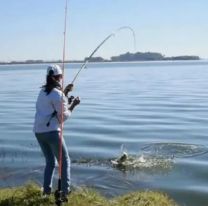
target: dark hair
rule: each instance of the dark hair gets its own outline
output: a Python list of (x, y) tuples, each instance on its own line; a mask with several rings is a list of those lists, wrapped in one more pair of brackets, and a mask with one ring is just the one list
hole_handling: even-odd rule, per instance
[(53, 77), (53, 72), (52, 69), (49, 73), (49, 75), (47, 75), (46, 80), (46, 84), (41, 87), (44, 88), (44, 93), (45, 91), (47, 95), (50, 94), (51, 91), (55, 88), (61, 89), (61, 85), (59, 83), (56, 79), (54, 75)]

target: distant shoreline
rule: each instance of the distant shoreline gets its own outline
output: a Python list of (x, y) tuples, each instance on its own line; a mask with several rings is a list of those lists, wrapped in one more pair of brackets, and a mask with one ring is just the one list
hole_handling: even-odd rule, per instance
[[(131, 61), (91, 61), (88, 63), (140, 63), (163, 62), (182, 62), (196, 61), (194, 62), (201, 61), (208, 61), (205, 59), (199, 59), (195, 60), (191, 59), (187, 60), (188, 59), (184, 60), (180, 59), (182, 60), (149, 60)], [(25, 61), (13, 61), (11, 62), (0, 62), (0, 65), (27, 65), (44, 64), (62, 64), (62, 62), (58, 61), (44, 61), (40, 62), (36, 61), (31, 62)], [(84, 63), (84, 61), (65, 61), (66, 64), (80, 64)]]
[[(112, 64), (116, 63), (121, 64), (130, 63), (134, 64), (135, 63), (142, 63), (140, 64), (147, 63), (163, 63), (168, 62), (166, 63), (176, 62), (174, 63), (181, 62), (204, 62), (208, 61), (208, 59), (201, 59), (199, 60), (163, 60), (145, 61), (113, 61), (95, 62), (88, 62), (91, 64), (103, 64), (107, 63)], [(47, 62), (38, 63), (32, 62), (34, 63), (17, 62), (19, 63), (0, 63), (0, 66), (4, 66), (27, 65), (41, 65), (58, 64), (62, 64), (62, 62), (55, 61), (51, 62), (50, 60), (49, 62), (45, 61)], [(64, 63), (67, 64), (82, 64), (85, 62), (83, 61), (75, 61), (77, 62), (72, 61), (68, 61)]]
[[(131, 53), (127, 52), (127, 53), (116, 56), (113, 56), (108, 60), (101, 57), (93, 57), (88, 60), (90, 61), (88, 62), (103, 63), (126, 62), (143, 62), (162, 61), (186, 61), (195, 60), (193, 61), (203, 60), (198, 56), (191, 56), (187, 55), (179, 56), (167, 57), (161, 54), (162, 53), (152, 52), (141, 52)], [(61, 64), (63, 62), (60, 60), (27, 60), (23, 61), (16, 61), (4, 62), (0, 62), (0, 65), (9, 65), (28, 64), (50, 64), (57, 63)], [(68, 60), (64, 62), (66, 63), (82, 63), (89, 59), (88, 58), (83, 59), (85, 60)]]

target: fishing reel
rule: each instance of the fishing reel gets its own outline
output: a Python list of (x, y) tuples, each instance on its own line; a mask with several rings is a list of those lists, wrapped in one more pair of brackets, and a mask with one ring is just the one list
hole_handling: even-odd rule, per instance
[(70, 96), (69, 98), (68, 96), (68, 104), (71, 104), (75, 97), (74, 96)]
[(59, 177), (58, 182), (58, 188), (55, 192), (54, 194), (55, 200), (55, 202), (57, 206), (61, 206), (62, 204), (62, 203), (66, 202), (64, 203), (68, 202), (68, 198), (67, 197), (63, 192), (61, 189), (61, 180)]
[(54, 194), (55, 200), (55, 202), (57, 206), (61, 206), (64, 201), (63, 198), (63, 191), (59, 190), (56, 190)]
[(68, 202), (68, 198), (64, 195), (63, 191), (59, 190), (56, 190), (54, 194), (55, 200), (55, 202), (57, 206), (61, 206), (63, 202), (64, 203), (67, 203)]

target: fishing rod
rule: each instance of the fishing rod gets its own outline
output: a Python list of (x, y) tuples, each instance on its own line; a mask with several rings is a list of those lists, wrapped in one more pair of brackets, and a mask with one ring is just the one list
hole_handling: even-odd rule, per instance
[(133, 36), (134, 42), (134, 49), (136, 52), (136, 38), (134, 30), (131, 27), (127, 26), (121, 26), (123, 27), (119, 27), (116, 31), (113, 32), (104, 39), (93, 51), (89, 56), (90, 57), (87, 57), (83, 64), (82, 64), (80, 68), (73, 79), (71, 83), (72, 84), (74, 84), (75, 81), (79, 75), (81, 71), (85, 68), (89, 61), (93, 56), (100, 48), (102, 45), (112, 37), (116, 35), (116, 34), (122, 30), (126, 30), (126, 29), (131, 31)]
[[(55, 192), (55, 196), (56, 204), (57, 206), (61, 206), (63, 202), (63, 192), (61, 189), (62, 181), (61, 183), (62, 173), (62, 147), (63, 129), (63, 106), (62, 104), (62, 108), (61, 125), (61, 129), (59, 139), (59, 161), (58, 159), (59, 165), (59, 171), (58, 188)], [(134, 31), (131, 27), (127, 26), (124, 26), (117, 29), (117, 30), (106, 37), (93, 51), (81, 66), (74, 78), (71, 84), (74, 84), (75, 81), (79, 75), (81, 71), (85, 68), (89, 61), (93, 56), (100, 48), (101, 46), (113, 36), (114, 36), (120, 31), (126, 29), (130, 30), (132, 32), (134, 40), (134, 48), (136, 51), (136, 40)], [(66, 0), (65, 7), (65, 16), (64, 31), (64, 35), (63, 54), (63, 64), (62, 69), (63, 67), (63, 74), (62, 87), (63, 89), (64, 79), (64, 73), (65, 61), (66, 35), (66, 24), (67, 20), (68, 0)]]
[(136, 52), (136, 36), (134, 30), (129, 26), (123, 26), (119, 28), (118, 27), (117, 32), (118, 32), (122, 30), (125, 30), (126, 29), (131, 31), (133, 36), (134, 52), (135, 50)]
[[(64, 116), (63, 114), (64, 108), (63, 103), (62, 102), (61, 111), (61, 121), (60, 126), (61, 124), (61, 130), (59, 134), (59, 149), (58, 166), (59, 164), (58, 171), (59, 176), (58, 181), (58, 188), (55, 192), (54, 197), (55, 195), (55, 202), (57, 206), (61, 206), (64, 201), (63, 198), (62, 184), (62, 148), (63, 129)], [(66, 44), (66, 38), (67, 22), (67, 18), (68, 4), (68, 0), (66, 0), (65, 3), (65, 9), (64, 26), (64, 31), (63, 36), (64, 34), (63, 45), (63, 53), (62, 70), (62, 76), (63, 74), (62, 83), (62, 87), (63, 89), (64, 81), (64, 76), (65, 62)], [(65, 94), (62, 94), (62, 100), (64, 95)]]

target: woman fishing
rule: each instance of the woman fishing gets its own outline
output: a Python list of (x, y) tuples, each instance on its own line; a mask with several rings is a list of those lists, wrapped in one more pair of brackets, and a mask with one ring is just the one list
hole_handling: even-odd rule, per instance
[[(46, 84), (42, 87), (36, 102), (36, 110), (34, 126), (34, 132), (45, 158), (46, 164), (44, 173), (43, 194), (51, 194), (53, 174), (55, 167), (55, 158), (60, 164), (59, 158), (60, 150), (59, 145), (60, 147), (59, 141), (61, 130), (62, 121), (67, 120), (70, 116), (73, 110), (80, 102), (79, 98), (74, 98), (70, 104), (67, 98), (68, 93), (73, 90), (73, 84), (69, 84), (62, 92), (61, 82), (63, 77), (62, 70), (59, 65), (52, 65), (47, 68)], [(64, 139), (62, 139), (61, 149), (62, 153), (61, 178), (61, 189), (65, 198), (70, 191), (70, 159)]]

